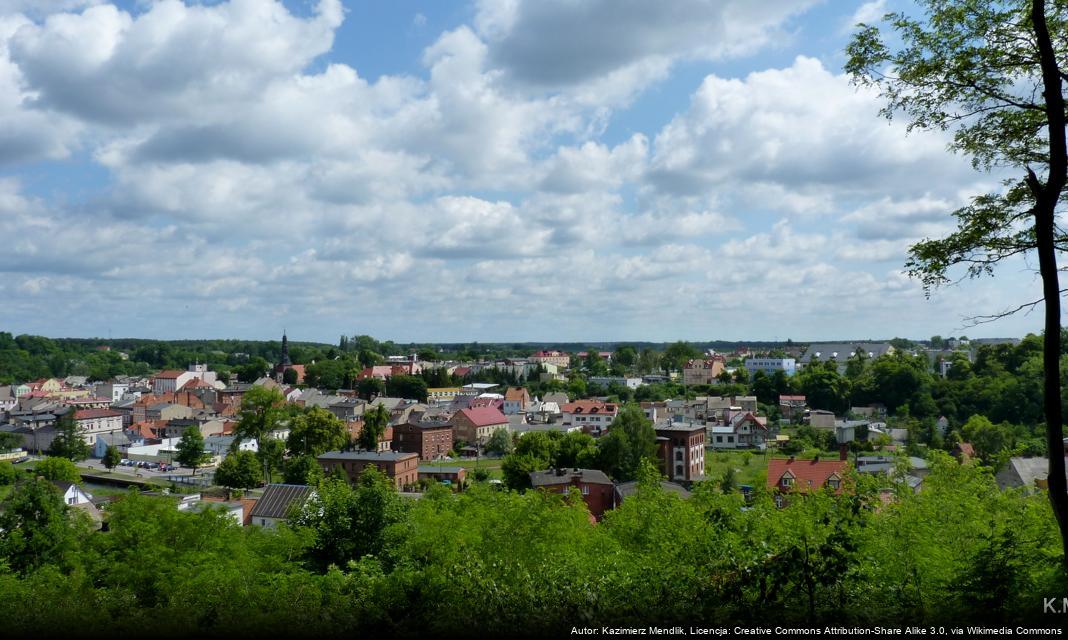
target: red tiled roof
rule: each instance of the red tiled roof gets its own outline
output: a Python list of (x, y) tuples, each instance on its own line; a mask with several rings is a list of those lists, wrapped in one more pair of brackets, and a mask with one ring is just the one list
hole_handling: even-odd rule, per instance
[(519, 387), (509, 387), (504, 394), (506, 400), (513, 401), (529, 400), (529, 394), (525, 388)]
[(779, 398), (780, 402), (787, 401), (802, 401), (802, 402), (806, 400), (806, 396), (802, 395), (780, 395)]
[(580, 414), (614, 414), (618, 412), (618, 405), (611, 403), (606, 403), (596, 400), (578, 400), (561, 406), (561, 412), (565, 413)]
[(502, 424), (508, 424), (508, 419), (500, 410), (495, 407), (476, 407), (472, 408), (465, 408), (460, 411), (471, 423), (478, 427)]
[(108, 409), (84, 409), (75, 411), (75, 420), (83, 420), (110, 417), (122, 417), (121, 413)]
[[(816, 488), (823, 488), (832, 476), (837, 475), (838, 479), (844, 481), (848, 462), (839, 460), (806, 460), (773, 458), (768, 461), (767, 482), (767, 489), (779, 489), (781, 479), (789, 472), (794, 478), (793, 484), (790, 490), (806, 492)], [(842, 493), (844, 484), (840, 484), (836, 493)]]
[(164, 370), (152, 377), (158, 379), (176, 379), (184, 373), (184, 371), (176, 370)]

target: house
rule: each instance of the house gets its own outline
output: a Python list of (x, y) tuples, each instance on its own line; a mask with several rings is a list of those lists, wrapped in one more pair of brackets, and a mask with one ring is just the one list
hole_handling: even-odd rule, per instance
[(361, 473), (368, 467), (376, 467), (392, 479), (398, 489), (412, 486), (418, 482), (418, 466), (419, 456), (414, 453), (404, 452), (335, 451), (322, 454), (316, 458), (326, 475), (338, 470), (352, 481), (356, 481)]
[(531, 361), (540, 364), (550, 364), (562, 368), (566, 368), (570, 366), (570, 357), (568, 353), (557, 351), (539, 351), (527, 358)]
[(690, 482), (704, 479), (706, 430), (704, 424), (679, 421), (666, 421), (655, 425), (658, 455), (661, 465), (661, 472), (672, 481)]
[(610, 386), (614, 384), (628, 389), (635, 390), (642, 386), (643, 382), (642, 378), (637, 377), (617, 376), (589, 376), (588, 383), (592, 385), (596, 385), (607, 389)]
[(187, 406), (165, 402), (159, 402), (145, 407), (144, 418), (145, 421), (167, 421), (175, 419), (188, 418), (192, 418), (194, 414), (194, 410)]
[(792, 456), (787, 459), (773, 458), (768, 461), (768, 467), (766, 485), (769, 491), (773, 491), (779, 494), (776, 499), (777, 504), (782, 505), (781, 494), (804, 493), (825, 488), (838, 495), (844, 492), (848, 463), (844, 460), (830, 460), (817, 458), (810, 460), (799, 460)]
[(808, 418), (808, 423), (811, 427), (816, 428), (832, 429), (836, 427), (836, 420), (834, 412), (823, 410), (810, 410)]
[(526, 388), (520, 387), (511, 387), (506, 390), (503, 400), (503, 413), (506, 415), (515, 415), (526, 411), (528, 405), (531, 401), (530, 395)]
[[(750, 412), (734, 414), (725, 426), (734, 436), (735, 447), (746, 448), (755, 448), (762, 449), (766, 448), (769, 435), (769, 430), (767, 426), (767, 418), (763, 416), (757, 416)], [(718, 448), (718, 442), (713, 442), (713, 447)]]
[(420, 460), (432, 461), (446, 457), (453, 446), (453, 427), (450, 423), (448, 418), (436, 419), (431, 418), (426, 419), (420, 414), (409, 415), (408, 421), (393, 425), (392, 447), (394, 451), (417, 454)]
[(466, 478), (466, 468), (457, 466), (449, 467), (439, 467), (424, 465), (418, 466), (418, 478), (420, 481), (425, 480), (440, 482), (458, 487), (462, 486)]
[(121, 434), (123, 429), (123, 417), (121, 413), (107, 409), (84, 409), (75, 411), (74, 418), (78, 431), (82, 437), (91, 447), (95, 447), (96, 441), (99, 436), (106, 434)]
[(975, 458), (976, 456), (974, 448), (972, 444), (967, 442), (957, 442), (950, 454), (961, 463), (963, 463)]
[(562, 423), (569, 426), (578, 426), (586, 433), (596, 437), (603, 435), (618, 415), (619, 409), (617, 404), (604, 402), (599, 400), (579, 400), (561, 405)]
[(569, 468), (534, 471), (529, 474), (532, 488), (549, 492), (568, 494), (572, 486), (578, 489), (592, 517), (599, 522), (605, 512), (614, 506), (615, 487), (611, 480), (603, 471), (590, 469)]
[[(1021, 488), (1031, 491), (1048, 488), (1049, 464), (1049, 459), (1045, 457), (1012, 457), (1002, 470), (996, 474), (995, 479), (1000, 489)], [(1068, 457), (1066, 457), (1066, 467), (1068, 467)], [(1068, 469), (1065, 476), (1068, 477)]]
[(251, 512), (251, 525), (269, 528), (275, 528), (277, 524), (284, 521), (292, 510), (299, 509), (316, 493), (312, 487), (305, 485), (283, 484), (268, 484), (262, 495), (257, 501)]
[(780, 412), (784, 418), (791, 419), (802, 418), (806, 404), (806, 396), (802, 395), (779, 395), (779, 404)]
[(6, 386), (0, 386), (0, 413), (4, 413), (13, 409), (18, 405), (18, 398), (15, 394), (15, 388), (11, 384)]
[(468, 407), (456, 412), (450, 421), (453, 431), (454, 439), (470, 443), (476, 443), (484, 444), (497, 429), (509, 429), (509, 422), (506, 416), (498, 409), (494, 407)]
[(758, 372), (762, 372), (769, 376), (773, 375), (776, 371), (783, 371), (786, 375), (791, 376), (796, 372), (796, 362), (794, 358), (777, 358), (763, 357), (761, 358), (747, 358), (744, 362), (744, 366), (750, 376)]
[[(614, 506), (618, 506), (626, 498), (636, 494), (639, 488), (639, 481), (628, 482), (617, 484), (615, 488), (615, 501)], [(690, 498), (691, 494), (683, 485), (677, 483), (661, 480), (660, 485), (661, 489), (666, 493), (674, 494), (684, 499)]]
[(62, 495), (63, 503), (69, 506), (76, 506), (92, 503), (92, 495), (86, 492), (78, 485), (74, 483), (63, 481), (57, 481), (52, 484), (58, 487)]
[(460, 387), (445, 387), (441, 388), (427, 388), (427, 399), (429, 404), (447, 404), (453, 401), (460, 392)]
[(121, 430), (117, 432), (100, 433), (96, 438), (93, 451), (93, 457), (98, 458), (102, 458), (106, 453), (108, 447), (114, 447), (121, 453), (125, 453), (133, 443), (125, 432)]
[(718, 382), (717, 378), (725, 370), (726, 364), (726, 359), (722, 356), (713, 356), (709, 358), (690, 360), (684, 365), (683, 372), (683, 385), (709, 385)]

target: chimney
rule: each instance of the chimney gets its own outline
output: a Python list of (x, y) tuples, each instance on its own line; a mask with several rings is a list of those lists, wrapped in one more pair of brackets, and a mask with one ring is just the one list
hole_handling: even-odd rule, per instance
[(816, 455), (813, 460), (814, 463), (818, 463), (820, 460), (820, 456), (818, 455)]
[(788, 459), (788, 463), (792, 463), (795, 462), (795, 458), (792, 454)]

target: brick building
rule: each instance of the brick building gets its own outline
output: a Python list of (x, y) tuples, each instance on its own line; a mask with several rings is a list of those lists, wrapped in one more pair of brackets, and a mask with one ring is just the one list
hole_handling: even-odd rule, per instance
[(557, 493), (567, 494), (572, 486), (578, 488), (591, 515), (599, 521), (607, 510), (615, 506), (615, 486), (609, 477), (601, 470), (571, 468), (562, 468), (530, 472), (531, 485), (536, 489)]
[(317, 461), (327, 476), (337, 469), (341, 471), (352, 481), (356, 481), (365, 469), (372, 466), (377, 468), (393, 480), (397, 488), (401, 489), (416, 484), (418, 480), (418, 466), (419, 456), (415, 453), (384, 451), (334, 451), (325, 453), (317, 457)]
[(484, 444), (497, 429), (509, 429), (509, 422), (506, 416), (496, 407), (470, 407), (461, 410), (454, 414), (450, 422), (454, 430), (453, 437), (457, 440), (462, 440), (469, 444), (479, 443)]
[(661, 472), (673, 481), (690, 482), (704, 479), (705, 467), (705, 456), (706, 428), (704, 424), (681, 421), (668, 421), (655, 425), (658, 449), (658, 455), (661, 465)]
[(392, 447), (394, 451), (413, 453), (417, 454), (421, 460), (431, 461), (444, 458), (453, 447), (453, 427), (446, 421), (422, 422), (415, 419), (410, 421), (398, 424), (393, 427), (393, 436)]

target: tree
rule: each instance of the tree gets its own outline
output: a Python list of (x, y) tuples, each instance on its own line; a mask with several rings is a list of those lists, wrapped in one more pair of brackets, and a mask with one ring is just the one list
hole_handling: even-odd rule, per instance
[(90, 456), (91, 450), (88, 444), (81, 435), (74, 417), (75, 411), (71, 410), (58, 418), (56, 422), (56, 435), (51, 445), (51, 454), (58, 457), (66, 458), (75, 462), (84, 460)]
[(204, 439), (198, 425), (193, 425), (185, 430), (178, 444), (175, 459), (181, 465), (192, 469), (194, 476), (198, 467), (206, 463), (212, 457), (205, 450)]
[(727, 494), (732, 493), (737, 487), (736, 473), (733, 467), (728, 467), (725, 471), (719, 482), (719, 487), (723, 494)]
[(259, 485), (263, 475), (261, 466), (254, 452), (246, 450), (241, 450), (228, 454), (219, 465), (214, 474), (214, 483), (231, 490), (242, 489), (250, 489)]
[(285, 445), (281, 440), (274, 438), (265, 438), (260, 441), (255, 455), (263, 471), (264, 481), (268, 483), (271, 481), (274, 471), (281, 469), (283, 465), (285, 450)]
[(364, 413), (363, 426), (358, 438), (358, 445), (363, 449), (369, 451), (377, 451), (379, 440), (384, 433), (389, 423), (390, 417), (390, 412), (384, 405), (378, 404)]
[(234, 430), (234, 438), (230, 451), (236, 451), (243, 439), (253, 439), (258, 441), (277, 428), (279, 422), (283, 415), (284, 398), (278, 390), (255, 385), (243, 395), (238, 416), (238, 422)]
[(122, 456), (118, 449), (114, 446), (110, 445), (106, 449), (103, 457), (102, 458), (102, 462), (106, 469), (110, 471), (114, 469), (122, 461)]
[(286, 461), (284, 471), (284, 481), (288, 484), (293, 484), (316, 485), (323, 477), (322, 469), (313, 455), (300, 455)]
[(288, 368), (283, 371), (283, 383), (289, 385), (296, 385), (298, 382), (299, 375), (296, 369)]
[(512, 438), (508, 429), (501, 428), (494, 431), (484, 446), (484, 450), (488, 453), (496, 453), (502, 455), (506, 455), (512, 451), (513, 447)]
[[(911, 128), (953, 130), (952, 150), (971, 156), (975, 168), (1017, 168), (1020, 177), (1004, 182), (1002, 190), (974, 197), (970, 204), (954, 212), (958, 229), (945, 238), (925, 240), (912, 246), (906, 266), (911, 276), (920, 278), (927, 290), (953, 282), (949, 272), (960, 267), (971, 278), (993, 274), (995, 266), (1012, 257), (1036, 252), (1042, 284), (1042, 298), (994, 316), (1006, 315), (1044, 303), (1044, 359), (1043, 402), (1049, 451), (1061, 450), (1063, 437), (1060, 362), (1062, 337), (1058, 255), (1068, 244), (1056, 223), (1057, 208), (1068, 180), (1068, 149), (1061, 66), (1056, 48), (1068, 34), (1068, 7), (1058, 1), (1048, 12), (1045, 0), (973, 1), (921, 0), (928, 12), (925, 22), (900, 13), (887, 15), (901, 45), (891, 50), (877, 27), (864, 25), (849, 44), (847, 70), (858, 84), (877, 87), (888, 102), (882, 113), (888, 118), (903, 112)], [(1063, 563), (1068, 567), (1068, 486), (1063, 455), (1050, 455), (1048, 496), (1060, 530)]]
[(701, 356), (701, 352), (687, 342), (683, 341), (677, 341), (666, 348), (661, 357), (661, 363), (663, 368), (668, 371), (674, 370), (681, 371), (688, 360), (697, 358)]
[(613, 362), (616, 362), (625, 367), (633, 367), (638, 361), (638, 353), (634, 346), (630, 345), (623, 345), (616, 350), (613, 356)]
[(81, 483), (81, 478), (80, 473), (74, 463), (70, 459), (59, 457), (47, 457), (36, 463), (34, 469), (35, 474), (41, 476), (47, 480), (55, 482), (62, 482)]
[(376, 397), (385, 393), (385, 383), (379, 378), (369, 377), (356, 381), (356, 390), (359, 396), (363, 399), (369, 401)]
[(396, 397), (408, 399), (413, 399), (422, 402), (427, 402), (427, 385), (425, 380), (419, 376), (399, 375), (389, 377), (385, 384), (386, 393), (391, 397)]
[(656, 461), (656, 436), (651, 422), (637, 405), (629, 405), (624, 408), (610, 425), (608, 434), (599, 439), (597, 461), (600, 469), (608, 473), (618, 481), (623, 482), (635, 479), (643, 460)]
[(348, 435), (345, 423), (324, 408), (315, 406), (307, 408), (291, 420), (290, 431), (287, 441), (287, 449), (294, 454), (305, 454), (316, 456), (329, 451), (342, 449), (348, 442)]
[(16, 433), (6, 432), (0, 432), (0, 451), (7, 451), (18, 448), (22, 445), (23, 441), (22, 436)]
[(0, 461), (0, 486), (12, 485), (15, 482), (17, 475), (14, 465), (8, 461)]
[(6, 560), (10, 567), (16, 571), (28, 573), (47, 563), (59, 561), (75, 544), (75, 531), (70, 525), (59, 489), (48, 480), (30, 478), (18, 485), (0, 510), (0, 560)]

